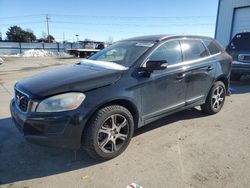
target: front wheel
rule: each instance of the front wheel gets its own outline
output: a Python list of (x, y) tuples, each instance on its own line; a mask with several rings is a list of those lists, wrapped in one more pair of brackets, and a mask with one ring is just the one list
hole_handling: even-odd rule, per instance
[(201, 107), (202, 111), (208, 114), (215, 114), (219, 112), (223, 106), (225, 101), (226, 93), (226, 91), (224, 83), (220, 81), (216, 81), (209, 92), (208, 96), (207, 96), (205, 104), (201, 105)]
[(111, 159), (117, 156), (123, 152), (127, 147), (130, 141), (134, 131), (134, 123), (133, 118), (131, 114), (125, 107), (117, 105), (112, 105), (103, 108), (99, 110), (94, 114), (89, 123), (87, 128), (84, 133), (83, 144), (85, 149), (89, 155), (93, 158), (100, 160), (106, 160)]

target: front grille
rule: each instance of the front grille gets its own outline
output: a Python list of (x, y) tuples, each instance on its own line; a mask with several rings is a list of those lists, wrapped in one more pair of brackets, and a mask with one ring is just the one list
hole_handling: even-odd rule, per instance
[(250, 61), (250, 55), (248, 56), (245, 55), (244, 58), (245, 61)]
[(28, 110), (29, 100), (28, 96), (22, 92), (16, 89), (15, 90), (15, 100), (16, 104), (20, 109), (21, 110), (24, 112), (26, 112)]
[(238, 60), (243, 62), (250, 63), (250, 55), (246, 54), (239, 54), (238, 59)]

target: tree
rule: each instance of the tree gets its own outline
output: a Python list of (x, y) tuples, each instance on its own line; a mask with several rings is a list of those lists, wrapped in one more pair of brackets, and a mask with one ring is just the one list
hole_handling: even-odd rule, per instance
[(32, 42), (36, 41), (36, 37), (31, 29), (25, 29), (27, 30), (23, 32), (24, 34), (24, 40), (27, 42)]
[(22, 27), (16, 26), (11, 26), (6, 33), (7, 37), (7, 40), (15, 42), (32, 42), (36, 40), (36, 36), (32, 33), (34, 32), (30, 30), (26, 31), (21, 28)]
[(7, 40), (15, 42), (19, 41), (20, 43), (22, 39), (21, 37), (22, 37), (21, 35), (22, 31), (21, 27), (15, 26), (11, 26), (6, 33), (7, 37)]
[(38, 42), (46, 42), (47, 35), (45, 31), (42, 31), (42, 33), (39, 39), (38, 38)]
[(48, 42), (52, 43), (55, 39), (52, 35), (48, 35), (47, 38), (47, 42)]
[(48, 42), (53, 43), (55, 39), (52, 35), (48, 35), (48, 37), (44, 31), (42, 34), (42, 35), (38, 40), (38, 42)]
[(0, 41), (2, 41), (2, 32), (0, 32)]

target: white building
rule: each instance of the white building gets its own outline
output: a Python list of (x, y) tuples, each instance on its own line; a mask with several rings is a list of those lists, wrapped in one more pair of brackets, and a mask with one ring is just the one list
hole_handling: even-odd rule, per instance
[(236, 33), (250, 31), (250, 0), (219, 0), (217, 18), (215, 34), (215, 38), (225, 47), (227, 46), (229, 42)]

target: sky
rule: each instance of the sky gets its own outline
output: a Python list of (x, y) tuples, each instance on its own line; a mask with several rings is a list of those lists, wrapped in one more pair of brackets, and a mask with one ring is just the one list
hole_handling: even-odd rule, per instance
[(66, 40), (72, 42), (78, 40), (82, 40), (89, 39), (99, 41), (113, 41), (141, 35), (162, 34), (194, 34), (210, 36), (214, 36), (217, 11), (218, 4), (218, 0), (140, 0), (125, 0), (121, 1), (115, 0), (66, 0), (41, 0), (37, 1), (33, 0), (0, 0), (0, 31), (2, 34), (2, 39), (6, 37), (5, 33), (11, 25), (19, 25), (23, 30), (31, 29), (38, 38), (42, 37), (46, 33), (47, 35), (46, 13), (49, 18), (49, 27), (50, 33), (54, 36), (57, 41), (61, 41)]

